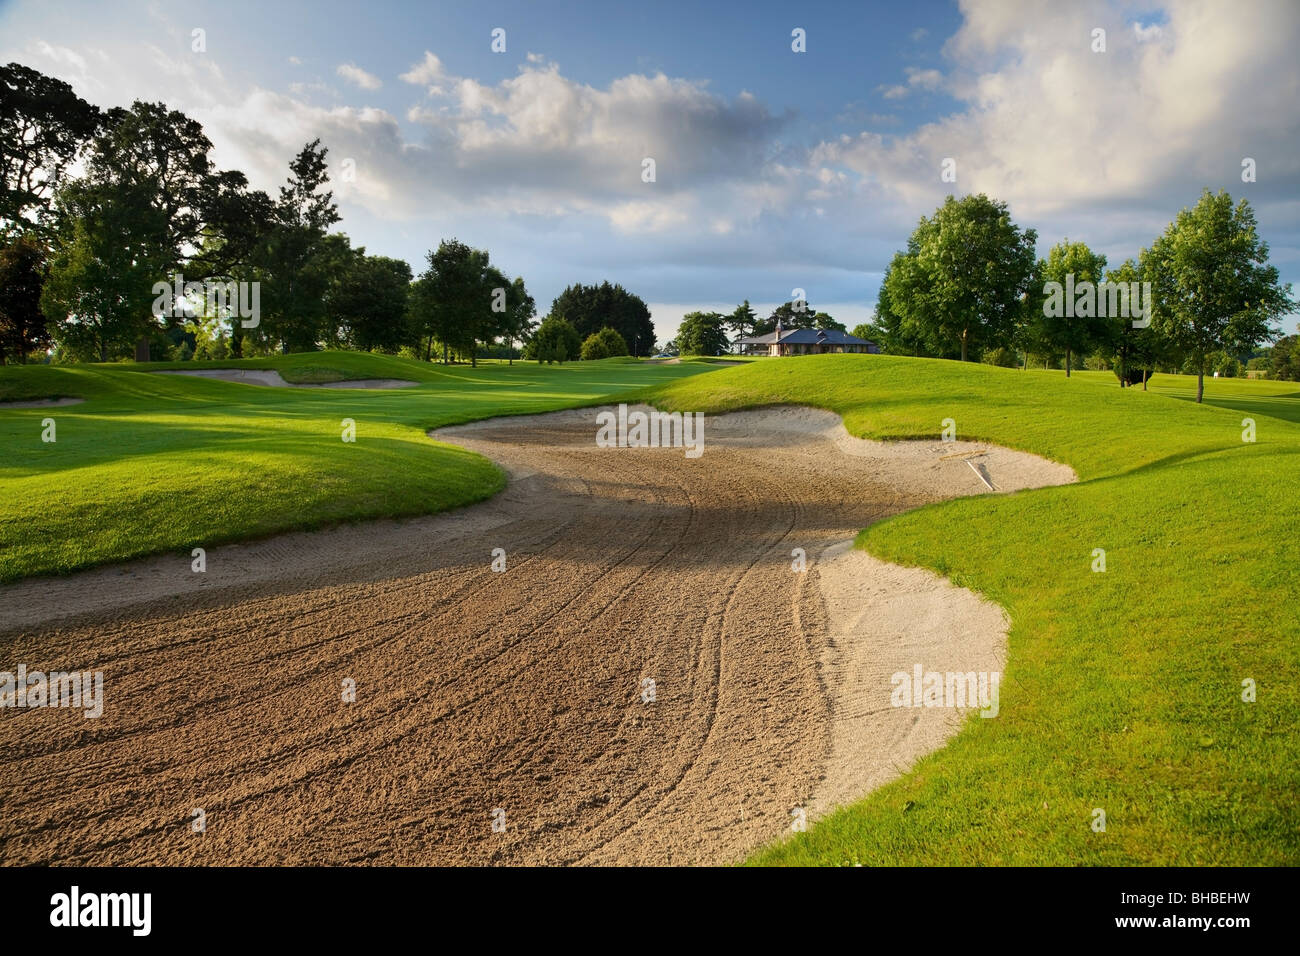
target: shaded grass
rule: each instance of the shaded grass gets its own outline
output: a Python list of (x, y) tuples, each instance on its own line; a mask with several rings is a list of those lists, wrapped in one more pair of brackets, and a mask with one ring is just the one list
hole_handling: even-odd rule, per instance
[[(9, 367), (0, 369), (0, 396), (7, 400), (75, 396), (87, 401), (65, 407), (0, 410), (0, 581), (75, 569), (163, 551), (209, 545), (346, 520), (426, 514), (482, 500), (503, 488), (505, 476), (486, 458), (428, 439), (426, 430), (497, 415), (527, 414), (600, 402), (609, 396), (709, 370), (702, 366), (649, 366), (617, 360), (549, 366), (531, 364), (438, 367), (403, 359), (359, 353), (312, 353), (241, 362)], [(420, 381), (421, 387), (393, 390), (281, 389), (145, 372), (171, 366), (277, 368), (287, 379), (402, 378)], [(342, 442), (342, 419), (356, 421), (356, 443)], [(55, 419), (55, 443), (41, 441), (45, 418)]]

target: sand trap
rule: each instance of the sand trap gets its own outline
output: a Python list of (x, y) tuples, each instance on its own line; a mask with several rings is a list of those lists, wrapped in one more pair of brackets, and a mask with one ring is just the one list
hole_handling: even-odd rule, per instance
[[(999, 489), (1073, 480), (1070, 469), (1005, 449), (926, 442), (886, 445), (849, 438), (835, 415), (808, 409), (774, 409), (707, 418), (704, 456), (687, 460), (682, 449), (596, 448), (595, 408), (500, 419), (440, 430), (434, 436), (487, 454), (512, 474), (507, 491), (482, 505), (417, 520), (374, 522), (208, 550), (206, 573), (193, 573), (188, 552), (0, 588), (0, 668), (103, 669), (105, 709), (98, 721), (61, 709), (15, 711), (0, 720), (0, 863), (267, 864), (713, 863), (731, 861), (790, 830), (793, 808), (816, 816), (887, 781), (949, 737), (962, 715), (955, 710), (890, 708), (893, 671), (1000, 671), (1007, 623), (1000, 609), (928, 572), (894, 567), (847, 548), (855, 532), (876, 520), (941, 498), (989, 492), (964, 461), (942, 456), (986, 449), (986, 472)], [(208, 813), (204, 839), (186, 839), (191, 807)], [(505, 833), (491, 831), (493, 808), (507, 810)], [(343, 680), (356, 680), (356, 702), (341, 701)], [(795, 547), (809, 558), (803, 574), (790, 567)], [(494, 548), (505, 550), (506, 570), (491, 571)]]
[(205, 369), (201, 370), (160, 370), (152, 373), (179, 375), (216, 379), (235, 383), (274, 387), (303, 388), (393, 389), (419, 386), (418, 382), (394, 379), (360, 379), (323, 383), (289, 383), (275, 370), (233, 369)]
[(79, 404), (83, 402), (83, 398), (65, 397), (66, 398), (20, 401), (0, 402), (0, 410), (14, 408), (25, 408), (52, 407)]

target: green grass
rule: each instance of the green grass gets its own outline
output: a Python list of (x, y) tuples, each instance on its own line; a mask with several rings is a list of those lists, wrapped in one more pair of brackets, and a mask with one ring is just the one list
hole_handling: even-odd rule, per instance
[[(883, 439), (936, 438), (944, 418), (956, 420), (958, 436), (1023, 449), (1072, 465), (1082, 480), (1077, 485), (938, 503), (877, 524), (860, 534), (857, 545), (889, 561), (932, 568), (1000, 603), (1013, 620), (998, 719), (969, 719), (956, 739), (895, 782), (752, 858), (756, 864), (1033, 864), (1240, 865), (1300, 863), (1300, 533), (1300, 437), (1294, 384), (1229, 380), (1207, 381), (1207, 404), (1193, 404), (1195, 379), (1158, 375), (1149, 392), (1119, 388), (1110, 373), (1061, 374), (882, 356), (785, 358), (676, 382), (655, 391), (653, 401), (673, 410), (714, 412), (766, 404), (799, 403), (835, 410), (855, 435)], [(1241, 419), (1256, 418), (1257, 442), (1243, 443)], [(1241, 701), (1244, 678), (1257, 681), (1258, 702)], [(1093, 548), (1105, 548), (1107, 571), (1092, 572)], [(1093, 808), (1105, 809), (1107, 830), (1092, 832)]]
[[(588, 404), (712, 369), (703, 365), (656, 366), (618, 359), (544, 367), (529, 363), (444, 367), (397, 358), (357, 353), (316, 353), (236, 362), (0, 367), (0, 401), (79, 396), (84, 404), (0, 411), (0, 581), (72, 570), (153, 553), (211, 545), (340, 521), (430, 513), (482, 500), (503, 488), (504, 474), (485, 458), (427, 438), (427, 429), (498, 415), (527, 414)], [(281, 389), (145, 372), (170, 367), (276, 368), (287, 380), (320, 382), (362, 378), (398, 378), (421, 382), (419, 387), (396, 390)], [(356, 443), (341, 441), (343, 418), (356, 420)], [(56, 442), (42, 442), (43, 419), (55, 419)]]

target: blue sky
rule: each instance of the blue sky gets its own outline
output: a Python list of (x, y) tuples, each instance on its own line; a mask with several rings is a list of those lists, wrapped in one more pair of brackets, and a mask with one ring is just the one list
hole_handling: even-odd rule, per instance
[[(1077, 3), (559, 3), (66, 3), (18, 1), (0, 5), (0, 55), (61, 77), (101, 107), (160, 99), (204, 122), (220, 166), (244, 169), (257, 187), (273, 190), (283, 179), (293, 152), (318, 135), (329, 149), (344, 230), (369, 252), (406, 258), (418, 273), (427, 250), (450, 235), (489, 250), (501, 269), (524, 276), (542, 309), (569, 282), (618, 281), (650, 302), (661, 341), (691, 308), (729, 309), (745, 297), (765, 311), (804, 288), (810, 303), (852, 325), (869, 318), (884, 267), (912, 229), (948, 193), (984, 192), (1008, 202), (1018, 223), (1039, 230), (1040, 250), (1064, 237), (1085, 241), (1117, 262), (1136, 253), (1207, 186), (1251, 199), (1284, 280), (1300, 282), (1300, 73), (1294, 53), (1300, 38), (1300, 5), (1285, 2)], [(940, 182), (940, 163), (949, 156), (957, 162), (957, 183)], [(1241, 159), (1256, 159), (1258, 181), (1241, 182)], [(656, 162), (656, 182), (641, 182), (643, 158)], [(806, 53), (790, 49), (795, 27), (806, 31)], [(505, 29), (505, 53), (490, 49), (494, 28)], [(1106, 29), (1107, 51), (1093, 51), (1093, 29)], [(205, 50), (192, 50), (194, 29), (204, 30)]]

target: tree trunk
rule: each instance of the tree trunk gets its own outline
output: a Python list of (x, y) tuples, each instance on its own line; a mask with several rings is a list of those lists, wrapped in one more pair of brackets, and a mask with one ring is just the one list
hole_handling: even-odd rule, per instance
[(1201, 403), (1203, 398), (1204, 384), (1204, 372), (1203, 368), (1198, 368), (1198, 373), (1197, 400), (1196, 398), (1197, 403)]
[(150, 360), (149, 339), (147, 336), (141, 336), (137, 341), (135, 348), (135, 362), (147, 362)]
[(476, 369), (477, 348), (477, 344), (475, 341), (471, 346), (471, 367)]
[(1065, 372), (1067, 379), (1071, 374), (1071, 350), (1067, 347), (1066, 354)]
[(1147, 387), (1148, 369), (1144, 368), (1143, 371), (1143, 391), (1146, 392), (1147, 391)]
[(443, 362), (444, 366), (449, 365), (449, 347), (447, 342), (444, 342), (444, 355)]
[(967, 345), (968, 347), (967, 331), (963, 330), (961, 338), (961, 361), (966, 363), (968, 354)]

